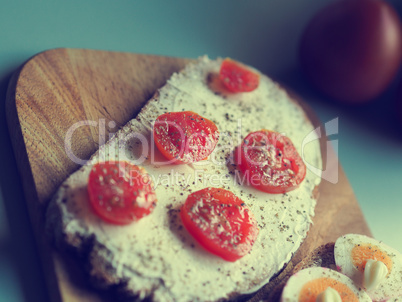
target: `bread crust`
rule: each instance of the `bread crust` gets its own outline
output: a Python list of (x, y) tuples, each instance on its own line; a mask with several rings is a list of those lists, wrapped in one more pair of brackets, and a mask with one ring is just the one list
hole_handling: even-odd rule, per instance
[(334, 253), (334, 249), (335, 243), (331, 242), (324, 245), (322, 245), (313, 250), (312, 252), (295, 265), (291, 262), (287, 265), (285, 269), (271, 282), (262, 288), (253, 298), (248, 301), (253, 302), (265, 301), (270, 302), (275, 301), (279, 301), (284, 287), (291, 276), (304, 269), (312, 267), (323, 267), (332, 269), (336, 271), (336, 267)]

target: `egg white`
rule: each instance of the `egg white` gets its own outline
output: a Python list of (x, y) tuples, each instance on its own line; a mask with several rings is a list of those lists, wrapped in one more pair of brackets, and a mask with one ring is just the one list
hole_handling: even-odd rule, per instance
[(355, 286), (352, 280), (346, 276), (336, 271), (327, 268), (319, 267), (312, 267), (300, 271), (290, 277), (287, 283), (284, 288), (281, 298), (281, 302), (290, 302), (299, 301), (299, 295), (304, 285), (310, 281), (321, 278), (331, 278), (336, 280), (342, 283), (348, 287), (358, 298), (362, 302), (367, 301), (371, 301), (368, 295), (361, 289)]
[(402, 296), (402, 254), (382, 242), (363, 235), (353, 234), (348, 234), (341, 237), (336, 241), (334, 253), (335, 255), (335, 260), (338, 270), (349, 277), (355, 282), (357, 286), (364, 287), (363, 282), (363, 277), (364, 273), (360, 272), (353, 264), (351, 252), (354, 247), (359, 244), (371, 244), (376, 246), (389, 256), (392, 262), (392, 268), (384, 281), (375, 289), (367, 292), (374, 301), (382, 301)]

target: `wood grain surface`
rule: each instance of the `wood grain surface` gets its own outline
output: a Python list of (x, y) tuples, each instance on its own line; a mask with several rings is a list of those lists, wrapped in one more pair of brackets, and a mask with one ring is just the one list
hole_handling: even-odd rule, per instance
[[(51, 301), (114, 301), (107, 293), (99, 293), (91, 288), (82, 270), (71, 255), (63, 255), (52, 247), (46, 237), (44, 230), (44, 213), (47, 202), (58, 187), (71, 173), (80, 167), (66, 155), (64, 139), (69, 128), (78, 121), (98, 121), (104, 118), (106, 126), (110, 120), (116, 122), (118, 127), (104, 129), (106, 137), (135, 116), (157, 88), (163, 85), (173, 72), (179, 71), (189, 60), (184, 59), (158, 56), (113, 52), (77, 49), (55, 49), (38, 54), (25, 63), (14, 75), (10, 82), (7, 97), (7, 114), (9, 129), (23, 185), (25, 196), (43, 264)], [(328, 147), (325, 135), (321, 141), (328, 175), (337, 176), (338, 180), (335, 184), (323, 180), (319, 188), (320, 194), (312, 227), (307, 238), (290, 264), (288, 270), (314, 248), (326, 242), (333, 241), (344, 233), (357, 233), (371, 235), (350, 185), (331, 147)], [(93, 154), (104, 137), (99, 138), (99, 127), (83, 126), (75, 130), (72, 140), (72, 151), (78, 158), (87, 159)], [(309, 108), (305, 107), (311, 119), (319, 127), (319, 122)]]

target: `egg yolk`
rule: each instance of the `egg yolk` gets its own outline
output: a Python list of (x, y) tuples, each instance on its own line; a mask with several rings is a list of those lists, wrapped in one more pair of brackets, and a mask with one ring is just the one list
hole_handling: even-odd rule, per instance
[(353, 264), (360, 272), (364, 272), (364, 269), (367, 262), (370, 259), (383, 262), (386, 266), (390, 273), (392, 266), (392, 261), (389, 256), (385, 253), (378, 247), (374, 245), (368, 244), (364, 245), (357, 245), (352, 249), (351, 253)]
[(358, 302), (359, 300), (358, 298), (348, 286), (341, 282), (331, 278), (322, 277), (322, 278), (315, 279), (306, 283), (300, 291), (298, 301), (301, 302), (315, 302), (318, 295), (324, 291), (329, 287), (335, 289), (339, 294), (343, 302), (347, 301), (354, 302)]

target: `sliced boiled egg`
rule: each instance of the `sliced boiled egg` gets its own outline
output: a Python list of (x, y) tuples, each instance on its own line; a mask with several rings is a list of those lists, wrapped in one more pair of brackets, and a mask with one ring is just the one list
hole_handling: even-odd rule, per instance
[(370, 297), (363, 290), (356, 287), (351, 279), (346, 276), (341, 274), (337, 271), (321, 267), (312, 267), (300, 271), (290, 277), (282, 293), (281, 302), (288, 302), (292, 301), (305, 302), (316, 302), (314, 301), (327, 302), (349, 301), (358, 302), (371, 301)]
[(339, 238), (336, 242), (334, 251), (336, 264), (339, 271), (352, 279), (357, 286), (364, 288), (371, 298), (375, 301), (382, 301), (402, 296), (402, 254), (394, 249), (379, 241), (363, 235), (349, 234)]

